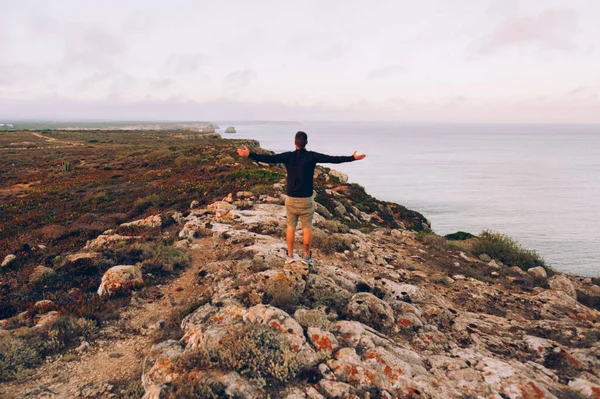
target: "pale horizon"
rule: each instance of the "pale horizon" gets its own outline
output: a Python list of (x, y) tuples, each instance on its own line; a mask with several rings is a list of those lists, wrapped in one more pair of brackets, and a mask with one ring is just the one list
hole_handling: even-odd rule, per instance
[(29, 1), (15, 2), (0, 0), (0, 123), (5, 120), (215, 121), (220, 120), (355, 121), (383, 121), (409, 123), (537, 123), (600, 124), (600, 3), (590, 0), (566, 1), (463, 1), (458, 8), (455, 3), (429, 0), (416, 4), (405, 1), (306, 2), (292, 5), (273, 1), (240, 2), (175, 1), (167, 5), (155, 1), (55, 2)]

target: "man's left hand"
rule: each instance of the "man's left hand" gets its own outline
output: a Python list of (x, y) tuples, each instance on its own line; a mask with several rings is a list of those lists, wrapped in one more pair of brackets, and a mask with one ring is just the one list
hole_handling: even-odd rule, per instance
[(245, 157), (248, 157), (250, 152), (248, 148), (244, 145), (243, 146), (237, 149), (238, 155)]
[(354, 151), (353, 156), (355, 160), (361, 160), (365, 158), (367, 156), (364, 154), (357, 154), (358, 151)]

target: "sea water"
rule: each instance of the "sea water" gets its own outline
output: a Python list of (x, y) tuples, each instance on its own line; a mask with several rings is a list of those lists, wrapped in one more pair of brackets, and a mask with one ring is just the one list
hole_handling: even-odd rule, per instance
[(461, 230), (477, 234), (486, 229), (507, 234), (526, 247), (538, 251), (552, 267), (560, 271), (596, 277), (600, 275), (600, 125), (452, 125), (377, 123), (310, 122), (298, 125), (243, 123), (234, 123), (238, 134), (222, 134), (227, 138), (250, 138), (258, 140), (263, 148), (277, 152), (294, 150), (294, 134), (299, 130), (306, 131), (309, 139), (307, 149), (331, 155), (350, 155), (356, 149), (368, 156), (362, 161), (329, 166), (348, 174), (349, 180), (365, 187), (368, 193), (379, 199), (398, 203), (420, 212), (430, 221), (435, 232), (443, 235)]

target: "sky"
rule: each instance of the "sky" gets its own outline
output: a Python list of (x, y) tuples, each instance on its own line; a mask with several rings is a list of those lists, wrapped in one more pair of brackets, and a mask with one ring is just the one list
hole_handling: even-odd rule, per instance
[(0, 0), (0, 118), (5, 120), (36, 119), (193, 120), (310, 120), (427, 122), (442, 123), (600, 123), (600, 0), (429, 0), (417, 1), (391, 0), (297, 1), (243, 0), (202, 1), (106, 0), (70, 1)]

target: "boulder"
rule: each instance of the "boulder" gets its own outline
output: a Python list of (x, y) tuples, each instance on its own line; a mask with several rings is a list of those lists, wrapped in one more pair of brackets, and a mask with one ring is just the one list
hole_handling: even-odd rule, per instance
[(200, 201), (194, 200), (192, 201), (191, 202), (189, 208), (191, 209), (195, 209), (199, 207), (200, 203), (198, 202)]
[(539, 266), (537, 267), (529, 268), (527, 271), (528, 274), (537, 279), (545, 279), (547, 278), (547, 274), (546, 270), (543, 267)]
[(319, 203), (315, 201), (314, 203), (315, 205), (315, 211), (321, 215), (326, 218), (331, 219), (333, 216), (326, 207)]
[(229, 133), (231, 134), (236, 133), (236, 130), (234, 126), (229, 126), (225, 129), (224, 133)]
[(35, 284), (43, 282), (48, 280), (56, 276), (56, 272), (54, 269), (41, 265), (34, 268), (33, 271), (29, 277), (29, 281), (31, 284)]
[(137, 226), (153, 228), (156, 227), (161, 227), (162, 225), (162, 220), (160, 215), (153, 215), (143, 219), (142, 219), (134, 221), (121, 224), (120, 227), (124, 227)]
[(333, 176), (339, 179), (340, 181), (340, 183), (347, 183), (348, 181), (348, 175), (345, 174), (339, 171), (332, 169), (331, 169), (329, 173), (329, 175)]
[(142, 382), (145, 392), (143, 399), (159, 399), (164, 397), (168, 389), (168, 385), (173, 379), (174, 369), (174, 365), (177, 360), (183, 353), (183, 349), (177, 341), (173, 340), (168, 340), (153, 346), (144, 361), (144, 370), (149, 370), (142, 373)]
[(562, 274), (557, 274), (559, 275), (555, 275), (548, 279), (548, 284), (551, 289), (564, 292), (565, 293), (574, 299), (577, 299), (577, 295), (576, 290), (573, 284), (566, 276)]
[(102, 278), (101, 283), (98, 289), (98, 294), (102, 296), (106, 295), (111, 296), (117, 293), (126, 292), (143, 285), (142, 271), (138, 267), (130, 265), (119, 265), (111, 268), (106, 271)]
[(34, 309), (37, 313), (38, 314), (43, 314), (56, 309), (56, 306), (53, 301), (46, 299), (45, 300), (41, 300), (36, 302), (34, 305)]
[(339, 348), (339, 344), (337, 340), (333, 334), (329, 332), (313, 327), (309, 327), (307, 330), (307, 335), (309, 340), (313, 346), (316, 351), (329, 351), (334, 352)]
[(105, 249), (109, 247), (113, 244), (117, 242), (122, 242), (135, 240), (139, 238), (138, 236), (124, 236), (117, 234), (101, 234), (96, 239), (88, 241), (86, 244), (85, 249), (98, 250)]
[(487, 254), (485, 253), (481, 253), (483, 254), (479, 255), (479, 259), (484, 262), (489, 262), (493, 259)]
[(346, 315), (351, 318), (362, 322), (379, 330), (389, 330), (394, 326), (395, 322), (394, 314), (392, 309), (387, 303), (380, 299), (369, 293), (358, 293), (352, 297), (346, 307), (345, 312)]
[(2, 268), (10, 265), (16, 258), (17, 257), (13, 254), (7, 254), (0, 265)]
[(34, 327), (37, 328), (41, 328), (48, 327), (55, 323), (58, 318), (60, 315), (58, 311), (51, 311), (44, 314), (35, 316), (33, 320), (35, 325)]

